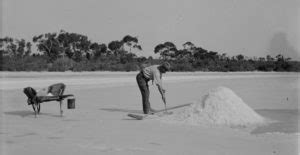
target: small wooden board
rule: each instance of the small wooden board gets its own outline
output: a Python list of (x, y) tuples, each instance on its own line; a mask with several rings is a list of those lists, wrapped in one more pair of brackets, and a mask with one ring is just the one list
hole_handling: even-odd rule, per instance
[[(183, 107), (191, 105), (193, 103), (189, 103), (185, 104), (172, 107), (169, 107), (165, 109), (159, 110), (158, 110), (155, 112), (154, 113), (141, 115), (142, 114), (135, 114), (129, 113), (128, 116), (132, 118), (134, 118), (138, 120), (142, 120), (148, 116), (150, 115), (154, 115), (159, 113), (164, 112), (167, 110), (167, 111), (170, 110), (171, 110)], [(165, 113), (168, 114), (172, 114), (172, 111), (171, 113), (169, 112)]]

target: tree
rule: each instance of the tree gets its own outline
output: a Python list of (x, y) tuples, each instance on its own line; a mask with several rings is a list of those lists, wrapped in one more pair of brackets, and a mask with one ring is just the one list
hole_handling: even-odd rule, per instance
[(191, 51), (186, 49), (181, 49), (183, 50), (177, 50), (175, 53), (176, 60), (177, 59), (183, 59), (187, 60), (192, 59), (191, 55), (192, 57), (192, 52)]
[(156, 54), (159, 53), (165, 49), (165, 48), (164, 44), (160, 44), (156, 46), (154, 50), (155, 55)]
[(39, 51), (47, 55), (48, 57), (48, 61), (53, 62), (57, 59), (61, 52), (60, 48), (59, 47), (59, 42), (56, 37), (57, 37), (57, 34), (55, 33), (45, 33), (47, 34), (42, 34), (38, 36), (34, 36), (33, 38), (33, 42), (37, 44), (37, 47)]
[(265, 58), (264, 57), (260, 57), (258, 58), (260, 62), (264, 62), (265, 60)]
[(209, 52), (207, 50), (200, 47), (196, 47), (195, 50), (195, 52), (193, 54), (194, 59), (197, 60), (202, 60), (206, 58), (206, 54)]
[(136, 57), (136, 55), (132, 53), (127, 53), (129, 54), (123, 55), (121, 56), (120, 61), (122, 64), (129, 63), (129, 62), (133, 62)]
[(177, 50), (176, 45), (171, 42), (165, 42), (165, 43), (157, 45), (154, 50), (155, 55), (156, 54), (159, 53), (162, 59), (166, 60), (173, 59), (175, 58)]
[(267, 61), (274, 61), (274, 58), (273, 58), (269, 55), (266, 56)]
[(228, 58), (227, 59), (227, 54), (226, 53), (222, 53), (220, 57), (221, 60), (227, 60)]
[(0, 50), (3, 55), (4, 56), (8, 56), (12, 58), (23, 58), (25, 56), (29, 56), (31, 52), (31, 44), (30, 42), (26, 42), (24, 39), (20, 39), (20, 40), (7, 37), (0, 39)]
[(16, 46), (14, 42), (13, 38), (5, 37), (6, 38), (1, 38), (0, 41), (1, 55), (6, 56), (11, 56), (15, 55), (16, 50)]
[(90, 45), (90, 49), (92, 52), (92, 54), (94, 57), (96, 59), (107, 53), (107, 46), (104, 44), (93, 43)]
[(26, 53), (24, 54), (29, 55), (30, 55), (32, 51), (31, 49), (32, 45), (30, 42), (27, 42), (26, 45)]
[(134, 45), (133, 48), (136, 48), (141, 51), (142, 49), (141, 45)]
[(62, 32), (60, 35), (63, 37), (60, 37), (65, 39), (60, 39), (61, 47), (63, 47), (64, 51), (68, 51), (68, 53), (67, 55), (74, 60), (78, 62), (79, 61), (80, 61), (85, 58), (83, 57), (84, 55), (86, 59), (90, 59), (89, 58), (90, 53), (89, 52), (91, 43), (87, 36), (75, 33)]
[(129, 47), (129, 52), (131, 53), (132, 48), (137, 49), (140, 51), (142, 50), (142, 49), (141, 45), (138, 44), (138, 40), (137, 37), (133, 37), (129, 35), (126, 35), (122, 40), (121, 42), (123, 43), (123, 47), (125, 45)]
[(236, 56), (236, 58), (239, 62), (240, 61), (244, 60), (244, 56), (240, 54)]
[(189, 41), (185, 43), (184, 42), (183, 47), (184, 49), (190, 51), (191, 52), (195, 49), (195, 45), (191, 42)]
[(218, 58), (218, 52), (210, 51), (206, 54), (206, 58), (213, 60), (219, 59)]
[(26, 59), (30, 56), (31, 52), (31, 43), (29, 42), (27, 42), (23, 39), (16, 39), (8, 37), (4, 37), (6, 38), (0, 38), (0, 44), (1, 64), (1, 70), (5, 68), (5, 70), (16, 71), (21, 71), (26, 70), (26, 64), (25, 66)]
[(54, 62), (57, 58), (67, 56), (72, 59), (76, 61), (80, 61), (82, 60), (84, 55), (85, 55), (87, 59), (89, 48), (91, 43), (88, 38), (87, 36), (75, 33), (69, 33), (63, 30), (62, 30), (58, 33), (60, 34), (54, 33), (48, 33), (33, 37), (33, 42), (37, 43), (38, 50), (42, 52), (47, 55), (50, 62)]
[(279, 61), (284, 61), (284, 59), (283, 55), (279, 54), (276, 56), (276, 60)]
[(24, 39), (20, 39), (22, 40), (17, 40), (18, 47), (17, 48), (17, 56), (19, 57), (23, 57), (25, 55), (25, 51), (26, 43)]
[(121, 42), (117, 40), (113, 41), (112, 41), (108, 44), (108, 48), (112, 51), (113, 51), (113, 53), (117, 56), (121, 54), (122, 53), (120, 52), (125, 50), (121, 50), (122, 45), (123, 47), (123, 42)]
[(129, 36), (131, 35), (126, 35), (122, 40), (122, 42), (126, 44), (131, 47), (132, 46), (138, 43), (138, 39), (135, 37)]

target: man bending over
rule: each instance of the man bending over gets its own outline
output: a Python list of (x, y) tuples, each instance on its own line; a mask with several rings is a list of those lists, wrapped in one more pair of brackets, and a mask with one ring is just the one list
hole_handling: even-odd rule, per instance
[(165, 91), (165, 90), (162, 86), (162, 74), (163, 74), (170, 70), (171, 67), (169, 63), (167, 62), (165, 62), (161, 65), (153, 65), (142, 69), (140, 73), (138, 73), (136, 77), (137, 83), (141, 92), (142, 97), (143, 109), (144, 114), (153, 113), (156, 111), (150, 107), (149, 96), (150, 92), (149, 91), (149, 87), (148, 83), (150, 80), (157, 85), (159, 91), (162, 97), (163, 102), (166, 104)]

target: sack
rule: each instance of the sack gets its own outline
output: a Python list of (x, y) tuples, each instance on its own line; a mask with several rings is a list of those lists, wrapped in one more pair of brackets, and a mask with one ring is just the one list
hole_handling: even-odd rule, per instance
[(23, 89), (23, 91), (27, 97), (31, 99), (35, 97), (37, 93), (36, 90), (31, 87), (27, 87)]
[(50, 93), (54, 96), (58, 96), (63, 95), (65, 88), (66, 87), (65, 84), (61, 83), (56, 83), (58, 84), (54, 84), (50, 86), (49, 85), (48, 92), (49, 93)]
[(36, 98), (37, 93), (36, 90), (31, 87), (27, 87), (23, 89), (23, 91), (28, 98), (27, 101), (28, 105), (30, 105), (36, 102), (37, 100), (37, 96)]

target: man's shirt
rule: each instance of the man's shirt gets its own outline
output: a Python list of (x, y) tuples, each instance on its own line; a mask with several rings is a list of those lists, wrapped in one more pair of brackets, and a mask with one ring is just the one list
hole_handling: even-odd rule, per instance
[(158, 68), (160, 66), (158, 65), (154, 65), (147, 67), (142, 70), (143, 75), (147, 78), (151, 80), (156, 84), (162, 87), (162, 79), (161, 81), (162, 76)]

